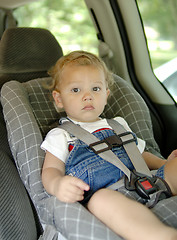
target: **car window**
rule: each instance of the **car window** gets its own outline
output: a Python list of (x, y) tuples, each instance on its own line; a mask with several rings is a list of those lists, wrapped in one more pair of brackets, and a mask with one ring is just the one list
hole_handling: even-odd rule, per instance
[(137, 0), (140, 12), (142, 17), (143, 23), (148, 45), (152, 66), (153, 69), (156, 76), (164, 85), (172, 96), (177, 102), (177, 0), (169, 0), (165, 1), (161, 0)]
[(19, 8), (14, 11), (14, 14), (18, 22), (18, 27), (40, 27), (45, 28), (51, 31), (58, 41), (62, 47), (64, 54), (74, 50), (82, 49), (97, 54), (98, 50), (97, 46), (98, 42), (95, 29), (94, 27), (87, 8), (83, 0), (77, 1), (79, 0), (52, 0), (47, 0), (43, 1), (37, 1)]

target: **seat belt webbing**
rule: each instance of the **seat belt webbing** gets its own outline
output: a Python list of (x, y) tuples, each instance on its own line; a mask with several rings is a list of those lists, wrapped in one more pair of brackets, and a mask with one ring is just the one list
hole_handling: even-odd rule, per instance
[[(66, 121), (68, 122), (64, 122), (60, 127), (84, 142), (88, 145), (99, 141), (101, 140), (86, 130), (77, 125), (72, 122)], [(130, 182), (131, 171), (130, 173), (130, 171), (118, 158), (111, 150), (107, 150), (98, 154), (100, 157), (109, 162), (113, 164), (117, 167), (124, 172), (124, 173), (128, 178)], [(103, 142), (96, 146), (94, 147), (96, 148), (102, 149), (107, 147), (107, 144)], [(97, 150), (99, 149), (95, 149)]]
[[(131, 140), (130, 137), (131, 133), (124, 129), (124, 127), (115, 120), (111, 119), (107, 120), (108, 124), (110, 125), (116, 134), (112, 136), (118, 136), (117, 142), (119, 147), (119, 142), (123, 143), (124, 148), (131, 160), (134, 166), (136, 171), (135, 175), (132, 175), (132, 173), (121, 161), (113, 152), (109, 146), (114, 146), (114, 142), (116, 144), (114, 137), (112, 142), (108, 139), (109, 137), (102, 141), (92, 134), (86, 130), (70, 121), (64, 122), (60, 127), (84, 142), (103, 159), (113, 164), (121, 170), (122, 170), (127, 177), (130, 184), (132, 179), (134, 181), (131, 177), (134, 176), (139, 178), (136, 179), (144, 180), (141, 182), (145, 182), (149, 181), (145, 175), (152, 177), (152, 175), (139, 151), (133, 138)], [(150, 190), (145, 189), (142, 193), (143, 188), (139, 188), (133, 181), (133, 185), (127, 186), (131, 188), (124, 187), (129, 190), (136, 190), (140, 196), (147, 200), (147, 201), (146, 205), (151, 208), (157, 203), (162, 193), (162, 195), (167, 197), (167, 194), (169, 194), (169, 190), (166, 186), (166, 184), (162, 184), (165, 186), (165, 190), (163, 186), (162, 190), (158, 190), (160, 186), (157, 184), (158, 187), (156, 187), (154, 180), (149, 182), (152, 186), (151, 192), (147, 192)], [(123, 186), (124, 182), (123, 178), (117, 182), (108, 187), (113, 190), (117, 189)], [(160, 180), (158, 177), (155, 181)], [(141, 175), (136, 175), (137, 172)], [(152, 191), (154, 189), (157, 191)], [(146, 199), (151, 199), (149, 201)]]
[[(138, 147), (137, 147), (135, 142), (131, 142), (124, 145), (124, 149), (125, 149), (136, 170), (138, 173), (142, 173), (148, 176), (152, 177), (152, 175), (140, 152), (139, 151)], [(117, 135), (118, 135), (125, 132), (126, 131), (124, 127), (119, 123), (116, 120), (112, 119), (107, 119), (108, 124), (110, 125)]]
[[(145, 162), (134, 141), (131, 142), (123, 145), (125, 150), (126, 151), (134, 166), (136, 171), (139, 173), (141, 173), (151, 177), (152, 175)], [(88, 145), (101, 141), (98, 138), (86, 130), (70, 121), (66, 122), (59, 126), (78, 138), (84, 142)], [(107, 150), (102, 152), (98, 153), (99, 156), (105, 160), (108, 161), (113, 164), (121, 170), (128, 178), (130, 182), (131, 171), (121, 162), (121, 161), (111, 150)], [(117, 135), (127, 132), (121, 124), (120, 124), (115, 120), (111, 119), (107, 119), (108, 124), (110, 125)], [(98, 144), (94, 147), (96, 151), (100, 150), (101, 149), (107, 148), (107, 142), (103, 142)], [(123, 142), (128, 140), (127, 138), (128, 134), (124, 136), (120, 136)]]

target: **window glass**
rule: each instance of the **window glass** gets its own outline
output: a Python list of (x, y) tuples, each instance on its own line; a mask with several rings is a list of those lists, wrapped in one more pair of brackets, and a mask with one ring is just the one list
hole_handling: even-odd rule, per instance
[(137, 0), (139, 8), (143, 21), (146, 36), (148, 44), (148, 48), (150, 53), (151, 61), (154, 72), (158, 79), (162, 82), (169, 92), (174, 98), (177, 102), (177, 0)]
[(18, 27), (38, 27), (45, 28), (51, 31), (61, 45), (63, 50), (65, 54), (71, 51), (80, 49), (92, 52), (96, 54), (98, 53), (97, 47), (97, 43), (98, 43), (95, 30), (87, 8), (83, 0), (59, 0), (46, 0), (44, 1), (37, 1), (16, 9), (14, 12), (14, 14), (18, 22)]

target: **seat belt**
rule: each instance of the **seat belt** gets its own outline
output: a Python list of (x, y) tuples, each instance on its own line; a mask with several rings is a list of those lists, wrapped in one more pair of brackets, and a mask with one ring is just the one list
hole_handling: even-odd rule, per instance
[[(152, 177), (152, 175), (140, 152), (139, 151), (135, 142), (134, 140), (133, 142), (127, 143), (123, 145), (125, 150), (127, 153), (133, 165), (138, 173), (141, 173), (146, 175), (150, 177)], [(112, 119), (107, 119), (108, 124), (109, 124), (117, 135), (120, 135), (128, 131), (119, 123), (116, 120)], [(122, 139), (123, 143), (125, 141), (127, 141)], [(124, 136), (127, 137), (127, 135)]]
[(102, 158), (107, 161), (108, 161), (113, 164), (121, 170), (128, 178), (130, 182), (131, 175), (131, 172), (111, 150), (114, 145), (115, 147), (116, 141), (118, 141), (118, 145), (116, 146), (120, 146), (123, 145), (125, 150), (126, 151), (136, 170), (139, 173), (152, 177), (152, 175), (138, 149), (136, 145), (134, 137), (131, 132), (129, 132), (120, 124), (115, 120), (111, 119), (107, 119), (108, 124), (111, 126), (114, 131), (115, 131), (116, 135), (109, 137), (105, 140), (101, 140), (86, 130), (75, 124), (71, 121), (64, 122), (60, 127), (67, 131), (78, 138), (79, 139), (86, 143), (92, 150)]
[[(87, 144), (93, 151), (94, 153), (99, 155), (103, 159), (109, 162), (117, 167), (122, 171), (123, 171), (126, 177), (124, 182), (126, 190), (135, 190), (142, 198), (146, 199), (150, 199), (154, 198), (155, 200), (148, 202), (147, 206), (152, 207), (158, 201), (156, 195), (163, 193), (165, 193), (164, 197), (169, 197), (171, 193), (169, 188), (164, 180), (157, 180), (157, 177), (152, 176), (152, 174), (148, 168), (136, 145), (134, 137), (132, 133), (127, 131), (124, 127), (115, 120), (111, 119), (107, 119), (108, 123), (116, 134), (101, 140), (86, 130), (71, 121), (67, 121), (62, 123), (59, 127), (63, 129)], [(113, 153), (112, 148), (119, 146), (123, 146), (136, 170), (131, 171), (122, 163), (118, 156)], [(119, 181), (109, 188), (114, 190), (114, 186), (119, 187), (123, 182), (121, 178), (119, 185)], [(161, 190), (155, 183), (159, 181), (163, 182), (163, 189)]]
[(70, 121), (66, 121), (68, 122), (64, 122), (60, 127), (84, 142), (93, 150), (95, 154), (97, 154), (103, 159), (111, 163), (116, 166), (122, 171), (123, 171), (128, 178), (130, 182), (131, 175), (131, 171), (119, 160), (118, 159), (116, 155), (111, 151), (112, 147), (111, 143), (109, 140), (105, 142), (104, 140), (101, 140), (86, 130), (77, 125)]

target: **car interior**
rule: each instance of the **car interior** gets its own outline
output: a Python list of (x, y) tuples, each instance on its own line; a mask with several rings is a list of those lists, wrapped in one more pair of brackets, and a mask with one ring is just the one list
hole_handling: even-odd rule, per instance
[[(45, 83), (51, 80), (47, 72), (64, 53), (63, 47), (51, 31), (40, 26), (34, 27), (25, 26), (20, 27), (13, 13), (15, 9), (27, 4), (33, 4), (33, 1), (8, 0), (0, 2), (0, 31), (1, 35), (0, 46), (0, 71), (1, 105), (0, 121), (1, 135), (0, 141), (1, 145), (0, 154), (0, 194), (0, 240), (39, 239), (122, 239), (105, 226), (78, 203), (70, 204), (65, 204), (48, 195), (42, 185), (40, 175), (45, 153), (39, 148), (42, 140), (50, 129), (58, 125), (59, 116), (49, 98), (50, 92), (44, 88)], [(136, 135), (146, 141), (146, 149), (156, 155), (166, 158), (171, 151), (176, 148), (176, 128), (177, 112), (175, 100), (163, 84), (159, 81), (153, 72), (142, 21), (137, 1), (133, 0), (126, 1), (120, 0), (85, 0), (85, 5), (95, 28), (95, 33), (98, 39), (98, 54), (114, 73), (115, 82), (111, 90), (112, 94), (105, 109), (103, 117), (111, 118), (119, 115), (125, 118)], [(160, 201), (153, 210), (161, 220), (177, 229), (177, 197), (172, 198)]]

